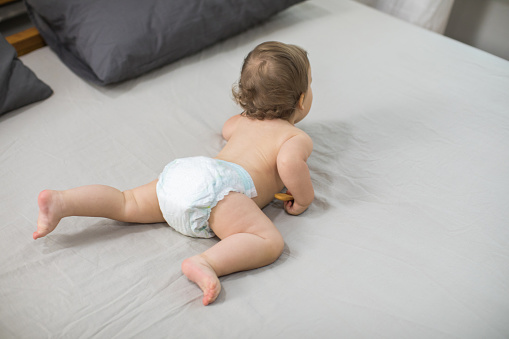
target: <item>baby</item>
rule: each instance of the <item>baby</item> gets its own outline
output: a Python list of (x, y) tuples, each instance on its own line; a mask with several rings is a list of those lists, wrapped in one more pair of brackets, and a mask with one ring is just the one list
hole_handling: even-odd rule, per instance
[(311, 137), (293, 125), (307, 116), (312, 103), (311, 72), (306, 52), (299, 47), (278, 42), (266, 42), (259, 45), (245, 57), (239, 82), (233, 89), (234, 98), (244, 111), (225, 122), (222, 133), (227, 143), (215, 158), (199, 157), (177, 159), (166, 166), (159, 178), (145, 185), (122, 192), (109, 186), (97, 185), (84, 186), (63, 191), (43, 190), (38, 197), (39, 215), (34, 240), (43, 237), (54, 230), (61, 219), (70, 216), (84, 216), (105, 217), (125, 222), (144, 223), (166, 222), (178, 232), (193, 237), (219, 237), (220, 241), (203, 253), (183, 260), (182, 272), (203, 290), (203, 305), (212, 304), (222, 289), (218, 277), (241, 271), (258, 268), (272, 263), (282, 254), (284, 243), (281, 234), (261, 209), (273, 200), (275, 194), (285, 187), (294, 200), (284, 202), (284, 208), (289, 214), (297, 215), (305, 211), (315, 198), (307, 162), (313, 147)]

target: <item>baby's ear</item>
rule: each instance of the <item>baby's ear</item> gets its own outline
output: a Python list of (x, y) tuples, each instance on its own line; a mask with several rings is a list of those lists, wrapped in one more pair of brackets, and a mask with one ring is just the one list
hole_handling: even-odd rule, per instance
[(304, 103), (305, 93), (302, 93), (299, 98), (297, 105), (297, 108), (301, 110), (305, 109), (304, 108), (303, 101)]

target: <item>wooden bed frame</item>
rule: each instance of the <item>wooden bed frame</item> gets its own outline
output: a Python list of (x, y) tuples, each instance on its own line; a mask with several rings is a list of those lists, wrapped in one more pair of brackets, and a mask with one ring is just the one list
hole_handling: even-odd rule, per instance
[(6, 37), (6, 39), (10, 44), (14, 46), (19, 56), (21, 56), (46, 45), (44, 41), (38, 31), (34, 26), (21, 32)]
[[(19, 56), (26, 54), (32, 51), (42, 47), (46, 45), (46, 44), (35, 27), (32, 27), (21, 32), (6, 37), (6, 39), (10, 44), (14, 46)], [(0, 0), (0, 6), (9, 3), (17, 0)]]

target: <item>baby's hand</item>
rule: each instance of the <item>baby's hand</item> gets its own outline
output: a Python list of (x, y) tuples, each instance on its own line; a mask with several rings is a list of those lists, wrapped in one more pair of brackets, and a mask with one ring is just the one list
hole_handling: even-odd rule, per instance
[(276, 194), (276, 198), (284, 201), (284, 208), (286, 212), (292, 215), (298, 215), (304, 212), (309, 206), (309, 205), (304, 206), (297, 203), (293, 198), (291, 192), (287, 191), (286, 194)]
[(304, 212), (309, 206), (310, 205), (304, 206), (300, 205), (293, 200), (292, 201), (288, 201), (284, 202), (284, 208), (286, 212), (292, 215), (298, 215)]

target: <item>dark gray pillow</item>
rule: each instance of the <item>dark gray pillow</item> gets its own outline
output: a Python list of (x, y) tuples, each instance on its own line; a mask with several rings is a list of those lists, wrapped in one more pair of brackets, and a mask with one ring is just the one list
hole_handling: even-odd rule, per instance
[(34, 73), (19, 60), (15, 50), (4, 38), (0, 33), (0, 115), (7, 112), (26, 105), (48, 98), (53, 92), (50, 87), (36, 77)]
[(216, 42), (238, 33), (264, 20), (278, 12), (302, 0), (102, 0), (25, 0), (30, 17), (46, 42), (58, 55), (65, 64), (80, 76), (95, 83), (103, 85), (129, 79), (198, 51)]

